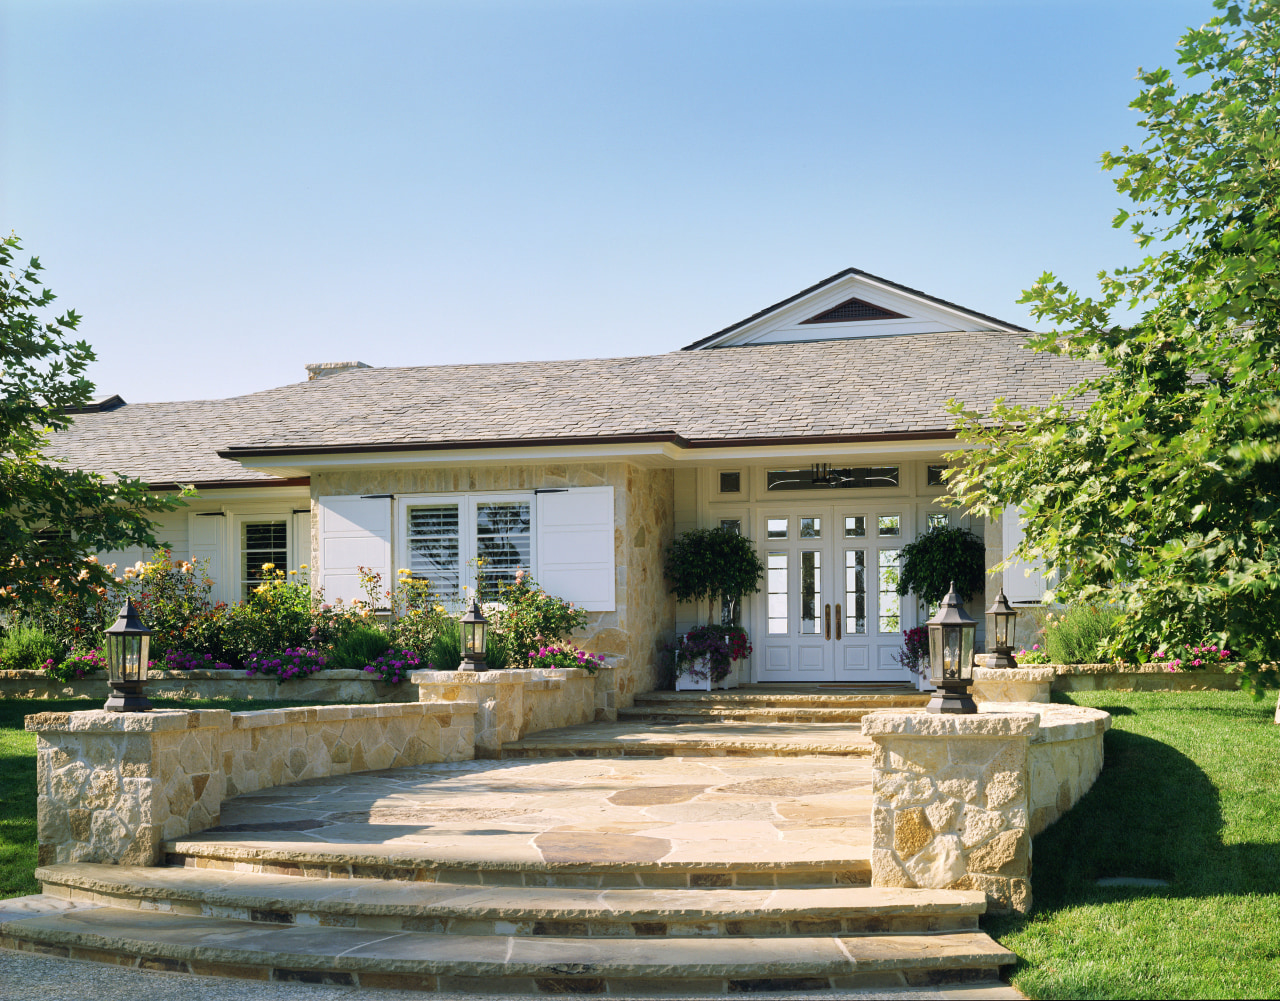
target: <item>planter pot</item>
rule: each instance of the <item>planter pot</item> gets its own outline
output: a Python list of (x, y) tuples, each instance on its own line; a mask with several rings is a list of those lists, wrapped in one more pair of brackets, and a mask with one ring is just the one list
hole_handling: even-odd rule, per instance
[(930, 680), (927, 673), (913, 674), (917, 690), (923, 692), (933, 692), (937, 690)]
[(688, 673), (677, 674), (675, 681), (675, 691), (712, 691), (712, 684), (709, 675), (700, 678)]
[(739, 687), (740, 679), (738, 661), (731, 661), (729, 672), (720, 682), (713, 683), (714, 688), (725, 690)]

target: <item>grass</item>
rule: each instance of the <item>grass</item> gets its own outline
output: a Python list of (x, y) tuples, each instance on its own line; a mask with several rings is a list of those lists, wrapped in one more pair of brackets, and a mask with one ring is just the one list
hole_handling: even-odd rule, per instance
[[(78, 711), (101, 708), (103, 700), (44, 700), (0, 699), (0, 899), (41, 892), (32, 875), (36, 866), (37, 827), (36, 806), (36, 734), (24, 731), (24, 717), (33, 713)], [(309, 705), (314, 703), (303, 702), (250, 700), (172, 700), (156, 699), (152, 702), (159, 708), (221, 708), (235, 711)]]
[[(1031, 998), (1280, 998), (1280, 782), (1276, 781), (1280, 727), (1273, 724), (1274, 696), (1258, 703), (1240, 692), (1169, 693), (1096, 692), (1056, 698), (1111, 711), (1114, 728), (1106, 735), (1104, 769), (1092, 790), (1069, 813), (1033, 841), (1033, 889), (1035, 908), (1031, 917), (988, 919), (983, 927), (1021, 957), (1012, 982)], [(1114, 875), (1169, 880), (1167, 888), (1098, 887), (1096, 880)]]

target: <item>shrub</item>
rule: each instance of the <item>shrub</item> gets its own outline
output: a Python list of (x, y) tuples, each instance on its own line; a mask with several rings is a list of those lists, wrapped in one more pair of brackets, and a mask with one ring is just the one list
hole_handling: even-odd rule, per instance
[(929, 647), (928, 628), (924, 626), (918, 626), (908, 630), (903, 630), (904, 642), (904, 648), (896, 654), (895, 658), (901, 666), (905, 667), (913, 674), (922, 676), (928, 673), (929, 667)]
[(1123, 613), (1113, 606), (1082, 604), (1068, 607), (1065, 612), (1046, 615), (1045, 646), (1050, 662), (1063, 664), (1102, 663), (1110, 660), (1109, 646), (1116, 634), (1116, 628)]
[(494, 610), (487, 661), (496, 668), (501, 664), (523, 665), (532, 651), (548, 644), (565, 640), (576, 630), (586, 626), (587, 614), (563, 599), (548, 595), (524, 570), (517, 570), (514, 581), (501, 585), (498, 591), (500, 607)]
[(974, 594), (982, 591), (985, 581), (985, 543), (974, 534), (964, 529), (938, 525), (918, 539), (904, 546), (902, 552), (902, 565), (897, 586), (897, 594), (904, 595), (911, 591), (930, 608), (939, 604), (953, 582), (962, 601), (966, 601)]
[(313, 618), (311, 589), (305, 578), (292, 578), (268, 563), (263, 565), (264, 579), (259, 586), (251, 590), (244, 603), (235, 607), (236, 631), (241, 642), (250, 646), (255, 650), (275, 650), (304, 645), (312, 639)]
[(530, 652), (528, 667), (533, 668), (583, 668), (593, 675), (597, 672), (604, 659), (603, 655), (588, 653), (571, 644), (551, 644)]
[(1034, 644), (1029, 650), (1025, 648), (1018, 651), (1015, 655), (1015, 659), (1019, 665), (1025, 665), (1046, 664), (1051, 662), (1049, 655), (1039, 644)]
[(391, 643), (386, 633), (379, 629), (367, 625), (354, 628), (335, 643), (332, 654), (328, 662), (330, 668), (353, 670), (362, 670), (382, 656), (390, 649)]
[(0, 643), (0, 665), (10, 670), (27, 670), (48, 669), (48, 665), (60, 665), (68, 653), (67, 648), (39, 626), (27, 625), (17, 625), (7, 631)]
[(161, 670), (198, 670), (231, 669), (232, 664), (215, 660), (210, 653), (199, 654), (170, 649), (165, 651), (164, 656), (158, 661), (152, 660), (150, 667)]
[(45, 673), (52, 679), (64, 683), (85, 678), (105, 670), (108, 666), (101, 650), (93, 650), (77, 654), (73, 654), (59, 664), (49, 660), (45, 666)]
[(173, 561), (171, 550), (158, 548), (150, 561), (126, 568), (118, 579), (120, 585), (115, 606), (109, 610), (112, 618), (126, 597), (131, 598), (142, 619), (153, 632), (151, 642), (154, 649), (178, 649), (182, 647), (184, 630), (193, 618), (209, 610), (211, 606), (209, 598), (213, 582), (207, 575), (207, 566), (199, 561)]
[(437, 637), (443, 630), (447, 630), (452, 620), (441, 606), (436, 605), (422, 610), (414, 609), (407, 611), (391, 625), (390, 634), (393, 644), (404, 649), (417, 651), (424, 654), (430, 651)]
[(280, 681), (309, 676), (325, 667), (326, 659), (317, 649), (287, 649), (278, 654), (265, 654), (259, 651), (251, 655), (246, 661), (246, 676), (252, 676), (257, 674), (272, 675)]
[[(398, 684), (407, 679), (409, 672), (422, 666), (421, 659), (417, 651), (388, 649), (388, 651), (364, 667), (364, 671), (376, 674), (381, 681), (390, 684)], [(429, 663), (426, 668), (431, 669)]]
[(716, 598), (728, 598), (735, 606), (745, 594), (758, 592), (764, 572), (764, 566), (749, 539), (727, 528), (689, 530), (677, 537), (667, 549), (664, 562), (664, 575), (669, 584), (669, 589), (680, 602), (709, 601), (711, 619), (715, 617)]
[(446, 616), (442, 621), (440, 630), (432, 636), (429, 648), (425, 653), (428, 660), (436, 670), (456, 670), (461, 662), (462, 655), (460, 625), (457, 620)]

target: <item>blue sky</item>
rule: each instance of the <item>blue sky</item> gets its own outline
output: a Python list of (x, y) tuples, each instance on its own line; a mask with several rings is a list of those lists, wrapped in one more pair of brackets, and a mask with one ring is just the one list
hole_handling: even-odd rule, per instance
[(1119, 199), (1098, 157), (1138, 138), (1131, 109), (1137, 67), (1173, 66), (1178, 35), (1213, 16), (1210, 0), (1006, 0), (678, 0), (260, 0), (8, 1), (0, 7), (0, 226), (41, 258), (59, 303), (85, 314), (81, 332), (101, 356), (90, 373), (102, 391), (133, 401), (226, 397), (303, 379), (305, 363), (356, 359), (381, 366), (643, 354), (674, 350), (850, 265), (1023, 325), (1033, 325), (1017, 297), (1046, 268), (1088, 290), (1096, 272), (1134, 259), (1130, 237), (1109, 227)]

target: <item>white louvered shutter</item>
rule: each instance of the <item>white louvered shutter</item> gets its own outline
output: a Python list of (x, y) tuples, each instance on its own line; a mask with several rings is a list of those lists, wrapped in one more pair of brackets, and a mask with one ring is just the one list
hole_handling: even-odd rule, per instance
[(344, 603), (369, 599), (360, 585), (359, 567), (365, 567), (381, 574), (384, 589), (392, 583), (394, 575), (391, 563), (392, 498), (388, 496), (330, 496), (318, 498), (319, 529), (318, 564), (313, 579), (323, 590), (323, 602), (334, 603), (340, 598)]
[[(1003, 584), (1005, 595), (1011, 603), (1040, 602), (1043, 598), (1046, 586), (1043, 561), (1038, 560), (1031, 563), (1013, 560), (1004, 571)], [(1006, 559), (1021, 542), (1023, 535), (1021, 512), (1015, 505), (1004, 509), (1002, 516), (1003, 554)]]
[(225, 552), (227, 544), (227, 528), (228, 516), (221, 513), (192, 513), (189, 522), (189, 537), (191, 560), (200, 562), (209, 578), (214, 582), (210, 597), (214, 601), (234, 602), (240, 598), (234, 572), (225, 566)]
[(614, 492), (612, 487), (590, 487), (537, 493), (535, 502), (537, 563), (535, 577), (548, 594), (563, 598), (588, 611), (612, 611), (616, 609), (614, 545)]

